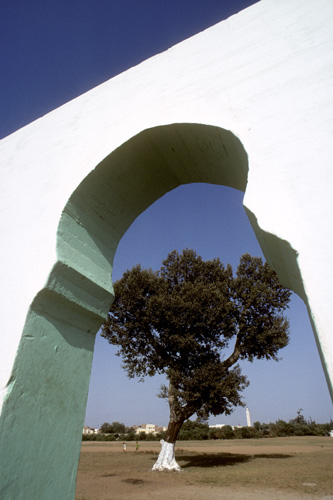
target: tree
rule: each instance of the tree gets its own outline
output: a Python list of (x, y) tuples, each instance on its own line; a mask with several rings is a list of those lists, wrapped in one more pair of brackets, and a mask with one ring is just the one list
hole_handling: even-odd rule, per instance
[(123, 423), (115, 422), (111, 424), (107, 422), (102, 424), (100, 428), (100, 432), (106, 434), (118, 434), (125, 433), (126, 431), (125, 425)]
[(124, 424), (116, 421), (112, 423), (113, 433), (118, 434), (122, 434), (126, 432), (126, 429)]
[(107, 422), (104, 422), (100, 427), (100, 432), (104, 434), (108, 434), (113, 433), (113, 429), (111, 424)]
[(206, 419), (209, 415), (230, 414), (235, 406), (242, 405), (241, 393), (248, 383), (237, 362), (241, 360), (268, 359), (278, 360), (277, 354), (280, 349), (287, 345), (289, 324), (282, 313), (287, 308), (291, 292), (281, 285), (274, 271), (261, 258), (251, 257), (248, 253), (242, 256), (235, 277), (229, 264), (226, 268), (218, 258), (205, 261), (192, 250), (186, 249), (180, 254), (176, 251), (171, 252), (163, 262), (160, 270), (144, 269), (139, 265), (125, 272), (122, 278), (114, 284), (115, 299), (101, 333), (110, 343), (119, 347), (117, 354), (122, 357), (123, 365), (130, 378), (166, 374), (168, 387), (162, 386), (159, 396), (169, 400), (170, 418), (165, 440), (158, 461), (154, 466), (155, 470), (171, 469), (180, 470), (174, 458), (175, 443), (183, 422), (195, 414), (200, 418)]

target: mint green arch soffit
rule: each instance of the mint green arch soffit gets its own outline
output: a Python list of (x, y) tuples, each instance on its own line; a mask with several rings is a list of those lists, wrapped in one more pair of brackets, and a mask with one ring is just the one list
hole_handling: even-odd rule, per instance
[(105, 317), (113, 299), (111, 277), (113, 259), (118, 243), (135, 218), (164, 194), (183, 184), (198, 182), (203, 182), (226, 185), (244, 191), (246, 186), (248, 169), (247, 155), (240, 141), (229, 131), (213, 126), (193, 124), (174, 124), (145, 130), (129, 140), (103, 160), (84, 180), (72, 195), (64, 210), (59, 224), (57, 250), (59, 261), (52, 274), (50, 285), (58, 288), (54, 291), (67, 294), (67, 298), (86, 310), (85, 316), (95, 316), (98, 323)]
[[(183, 184), (203, 182), (222, 185), (245, 191), (248, 172), (248, 157), (243, 145), (237, 137), (229, 131), (215, 126), (196, 124), (173, 124), (145, 130), (129, 140), (109, 155), (85, 178), (72, 195), (63, 212), (58, 230), (57, 251), (59, 260), (52, 273), (47, 287), (84, 310), (84, 324), (89, 326), (88, 330), (93, 331), (105, 317), (113, 299), (111, 276), (113, 259), (118, 243), (135, 218), (164, 194)], [(248, 215), (267, 260), (273, 265), (285, 284), (305, 298), (296, 261), (296, 255), (288, 243), (280, 240), (271, 234), (262, 232), (257, 225), (255, 216), (247, 209)], [(79, 313), (74, 320), (81, 322)], [(88, 315), (93, 323), (88, 322)]]

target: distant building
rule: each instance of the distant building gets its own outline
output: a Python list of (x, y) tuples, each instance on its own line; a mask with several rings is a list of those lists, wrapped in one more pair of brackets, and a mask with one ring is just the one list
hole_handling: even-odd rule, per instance
[(135, 432), (137, 434), (143, 434), (141, 433), (148, 434), (154, 434), (154, 435), (160, 432), (167, 430), (167, 427), (156, 426), (155, 424), (143, 424), (139, 426), (134, 426)]
[(93, 428), (87, 427), (89, 426), (85, 426), (84, 425), (82, 434), (87, 435), (93, 434), (95, 433), (95, 429)]
[[(229, 426), (229, 424), (216, 424), (212, 425), (209, 425), (209, 428), (212, 429), (220, 429), (226, 426)], [(237, 428), (241, 428), (244, 426), (238, 425), (230, 425), (230, 426), (233, 430)]]
[(100, 429), (93, 428), (86, 426), (85, 427), (84, 425), (82, 434), (87, 435), (94, 434), (98, 434), (100, 431)]
[[(246, 408), (246, 415), (247, 427), (252, 427), (251, 421), (250, 412), (248, 408)], [(209, 428), (214, 429), (218, 429), (222, 428), (227, 425), (230, 425), (228, 424), (212, 424), (214, 425), (209, 425)], [(245, 427), (244, 426), (240, 425), (239, 425), (231, 425), (232, 429)]]
[(156, 426), (155, 429), (155, 433), (158, 433), (163, 432), (167, 430), (167, 426)]

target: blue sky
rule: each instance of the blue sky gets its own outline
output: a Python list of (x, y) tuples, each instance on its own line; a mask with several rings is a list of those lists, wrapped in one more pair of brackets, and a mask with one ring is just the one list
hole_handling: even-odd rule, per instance
[[(97, 0), (0, 0), (1, 13), (0, 20), (0, 139), (50, 111), (136, 64), (205, 29), (256, 2), (247, 0), (140, 0)], [(220, 257), (225, 263), (230, 262), (235, 269), (241, 255), (245, 252), (261, 256), (261, 252), (242, 206), (243, 193), (225, 187), (205, 185), (192, 185), (181, 187), (163, 197), (138, 218), (127, 232), (119, 245), (114, 264), (113, 279), (119, 279), (124, 271), (139, 262), (144, 266), (157, 269), (169, 251), (174, 249), (193, 248), (205, 258)], [(295, 417), (298, 409), (303, 408), (305, 417), (324, 423), (333, 417), (332, 405), (320, 363), (306, 309), (301, 299), (294, 295), (289, 313), (291, 328), (291, 344), (281, 352), (282, 361), (278, 363), (262, 361), (243, 364), (244, 373), (248, 374), (251, 383), (244, 393), (244, 399), (250, 410), (252, 419), (267, 422), (282, 418), (286, 420)], [(128, 379), (114, 354), (115, 349), (103, 339), (97, 336), (85, 424), (97, 427), (104, 422), (120, 421), (128, 425), (150, 422), (165, 426), (168, 420), (168, 408), (166, 403), (155, 396), (162, 380), (154, 377), (143, 383)], [(211, 419), (212, 423), (246, 424), (245, 409), (239, 408), (228, 418), (222, 416)]]

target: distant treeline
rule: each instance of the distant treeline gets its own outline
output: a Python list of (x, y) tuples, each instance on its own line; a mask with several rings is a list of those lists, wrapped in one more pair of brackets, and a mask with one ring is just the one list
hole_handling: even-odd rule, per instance
[[(255, 422), (252, 427), (234, 427), (227, 425), (220, 428), (209, 428), (209, 424), (196, 421), (187, 420), (183, 425), (177, 440), (199, 440), (222, 439), (239, 439), (262, 438), (284, 437), (291, 436), (329, 436), (333, 428), (333, 420), (325, 424), (317, 424), (314, 420), (306, 421), (302, 414), (298, 414), (296, 418), (288, 422), (280, 420), (270, 424)], [(122, 432), (114, 432), (84, 435), (82, 439), (86, 441), (157, 441), (165, 437), (165, 431), (155, 435), (142, 433), (137, 435), (132, 428), (127, 428), (122, 424)], [(104, 424), (102, 427), (108, 425), (112, 428), (112, 424)]]
[(253, 427), (249, 427), (233, 428), (229, 426), (226, 426), (220, 429), (209, 429), (209, 439), (236, 439), (265, 438), (296, 436), (329, 436), (332, 429), (333, 431), (333, 421), (326, 424), (318, 424), (314, 421), (309, 423), (299, 423), (292, 420), (288, 422), (281, 420), (279, 420), (274, 423), (265, 424), (267, 423), (254, 422)]

